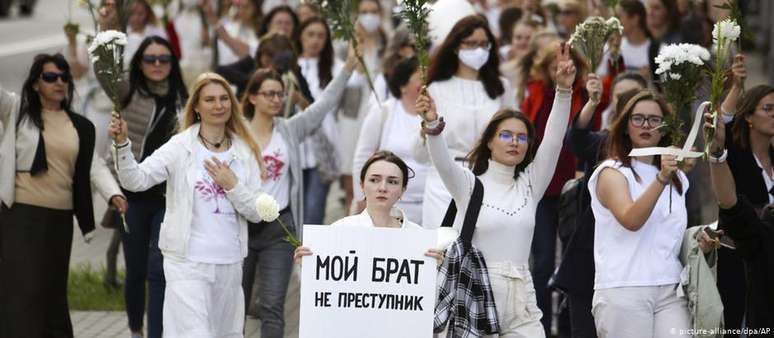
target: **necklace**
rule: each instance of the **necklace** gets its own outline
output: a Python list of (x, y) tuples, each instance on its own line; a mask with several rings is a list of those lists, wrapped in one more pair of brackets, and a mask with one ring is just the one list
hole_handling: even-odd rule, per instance
[(218, 142), (212, 142), (207, 139), (199, 132), (198, 136), (205, 144), (206, 145), (210, 145), (217, 149), (220, 148), (223, 143), (223, 142), (227, 140), (227, 138), (224, 134), (223, 139), (222, 139)]

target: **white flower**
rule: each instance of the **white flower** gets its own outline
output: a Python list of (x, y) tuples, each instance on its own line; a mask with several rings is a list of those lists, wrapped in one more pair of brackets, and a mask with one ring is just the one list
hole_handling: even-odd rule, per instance
[(271, 196), (267, 194), (263, 193), (256, 199), (255, 204), (256, 210), (263, 222), (272, 222), (279, 217), (279, 205), (275, 199)]
[(735, 41), (738, 39), (741, 33), (741, 29), (739, 25), (733, 20), (729, 19), (725, 19), (715, 24), (712, 32), (713, 40), (716, 42), (722, 39), (728, 43)]
[(610, 32), (616, 32), (619, 34), (623, 34), (623, 27), (620, 21), (615, 17), (610, 17), (606, 22), (606, 24)]
[(669, 73), (669, 77), (674, 80), (680, 80), (682, 76), (680, 74), (676, 73)]
[(692, 44), (671, 44), (662, 48), (659, 54), (655, 59), (655, 62), (659, 65), (655, 73), (659, 75), (670, 71), (673, 67), (688, 63), (698, 66), (703, 66), (705, 62), (710, 59), (710, 54), (708, 50), (700, 46)]

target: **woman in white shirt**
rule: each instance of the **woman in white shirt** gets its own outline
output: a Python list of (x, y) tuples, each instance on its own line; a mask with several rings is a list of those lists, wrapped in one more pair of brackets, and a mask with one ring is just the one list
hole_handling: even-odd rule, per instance
[[(338, 148), (340, 153), (342, 174), (340, 181), (341, 186), (345, 193), (345, 201), (344, 210), (350, 210), (354, 194), (353, 183), (353, 160), (355, 148), (364, 118), (370, 107), (372, 93), (367, 79), (364, 74), (356, 74), (350, 80), (342, 104), (338, 120), (339, 126)], [(380, 2), (376, 0), (363, 0), (358, 2), (356, 33), (361, 48), (364, 62), (372, 81), (377, 81), (377, 76), (381, 71), (381, 60), (384, 54), (387, 43), (387, 37), (382, 27), (382, 19), (384, 11)], [(379, 93), (380, 99), (384, 99)]]
[(588, 185), (592, 200), (591, 205), (595, 220), (594, 248), (595, 266), (595, 283), (592, 310), (598, 334), (601, 338), (624, 337), (668, 337), (691, 327), (686, 299), (676, 293), (683, 267), (678, 257), (687, 223), (685, 197), (689, 181), (673, 155), (629, 157), (631, 149), (670, 145), (670, 135), (658, 129), (671, 112), (665, 101), (648, 90), (628, 91), (620, 97), (617, 107), (618, 114), (611, 126), (607, 151), (608, 159), (600, 164), (589, 179)]
[(237, 15), (232, 18), (226, 17), (219, 19), (212, 9), (211, 5), (208, 1), (204, 7), (206, 13), (209, 25), (214, 28), (214, 33), (217, 39), (218, 65), (225, 65), (233, 63), (241, 59), (255, 54), (258, 47), (258, 30), (262, 17), (260, 1), (254, 0), (245, 0), (235, 5), (238, 9)]
[(133, 2), (128, 20), (128, 24), (126, 29), (127, 37), (127, 44), (124, 50), (124, 67), (128, 69), (131, 60), (140, 45), (145, 38), (153, 36), (158, 36), (167, 40), (166, 30), (158, 24), (158, 20), (152, 10), (147, 0), (139, 0)]
[[(414, 144), (419, 142), (421, 118), (414, 107), (422, 85), (416, 57), (397, 62), (389, 77), (388, 84), (393, 97), (382, 106), (373, 106), (364, 121), (358, 141), (353, 162), (354, 171), (359, 172), (368, 158), (378, 150), (389, 150), (407, 162), (414, 172), (414, 176), (403, 196), (396, 204), (413, 220), (422, 220), (422, 199), (428, 166), (416, 160), (414, 152)], [(356, 213), (363, 211), (366, 204), (363, 194), (360, 190), (355, 190), (355, 200), (357, 204)], [(356, 176), (354, 180), (354, 186), (360, 186), (360, 179)]]
[[(395, 206), (405, 192), (409, 181), (412, 169), (399, 157), (390, 151), (383, 150), (375, 153), (365, 162), (360, 172), (360, 188), (365, 196), (366, 202), (366, 207), (361, 213), (343, 218), (330, 225), (335, 226), (349, 226), (395, 228), (404, 229), (422, 229), (422, 227), (408, 219), (403, 211)], [(301, 257), (311, 255), (311, 249), (300, 245), (294, 252), (294, 260), (299, 261)], [(443, 251), (432, 248), (426, 251), (425, 255), (434, 258), (440, 262), (443, 258)]]
[[(445, 136), (452, 159), (462, 159), (473, 147), (475, 142), (494, 113), (505, 107), (515, 108), (515, 97), (506, 94), (511, 93), (509, 82), (500, 77), (496, 41), (486, 20), (476, 15), (471, 15), (458, 21), (437, 51), (428, 71), (428, 93), (438, 106), (438, 110), (447, 123)], [(429, 169), (423, 198), (422, 223), (424, 227), (435, 228), (440, 226), (443, 215), (439, 210), (445, 210), (451, 200), (451, 196), (444, 186), (436, 170)], [(426, 161), (427, 156), (422, 142), (418, 142), (415, 146), (418, 158)], [(462, 166), (459, 160), (456, 165)]]
[[(327, 114), (320, 127), (308, 138), (302, 144), (303, 153), (302, 164), (305, 190), (304, 195), (304, 224), (323, 224), (325, 213), (327, 197), (331, 182), (338, 178), (340, 164), (334, 143), (337, 138), (337, 130), (335, 118), (332, 114)], [(331, 81), (334, 75), (340, 73), (344, 64), (335, 58), (330, 30), (325, 19), (318, 17), (312, 17), (302, 23), (296, 34), (295, 43), (300, 53), (298, 63), (300, 70), (308, 85), (312, 98), (319, 99), (322, 92)], [(338, 105), (333, 109), (338, 111)]]
[(501, 330), (498, 337), (546, 337), (541, 321), (542, 312), (538, 307), (532, 279), (529, 269), (529, 260), (537, 207), (552, 178), (563, 142), (569, 116), (572, 93), (572, 85), (575, 79), (576, 69), (570, 57), (569, 46), (563, 44), (561, 53), (557, 53), (556, 95), (542, 143), (537, 148), (535, 140), (535, 129), (524, 113), (509, 109), (499, 110), (486, 125), (474, 148), (469, 155), (470, 169), (463, 168), (456, 164), (443, 136), (445, 117), (438, 117), (435, 100), (422, 94), (417, 101), (417, 110), (424, 113), (423, 131), (429, 136), (427, 141), (430, 157), (444, 185), (450, 192), (458, 209), (453, 228), (460, 230), (471, 198), (476, 177), (483, 183), (484, 192), (481, 208), (472, 242), (483, 254), (485, 258)]
[(616, 10), (618, 16), (624, 29), (621, 43), (620, 52), (627, 70), (636, 71), (648, 79), (652, 78), (651, 73), (651, 59), (656, 56), (651, 54), (651, 50), (656, 53), (658, 49), (653, 49), (651, 45), (658, 42), (653, 42), (647, 27), (646, 21), (647, 13), (644, 4), (638, 0), (622, 0)]
[[(281, 117), (285, 99), (285, 88), (280, 74), (270, 69), (261, 69), (255, 72), (247, 86), (242, 103), (243, 109), (258, 142), (264, 151), (262, 155), (267, 168), (263, 191), (271, 195), (278, 201), (280, 209), (280, 220), (300, 238), (304, 216), (304, 183), (301, 176), (303, 152), (300, 145), (322, 124), (323, 119), (334, 110), (357, 63), (353, 52), (348, 58), (343, 70), (332, 81), (316, 101), (305, 110), (287, 119)], [(284, 240), (286, 234), (281, 223), (276, 222), (250, 224), (249, 253), (244, 265), (244, 278), (243, 283), (246, 299), (250, 299), (256, 266), (260, 277), (259, 287), (256, 291), (260, 300), (256, 309), (261, 320), (261, 337), (283, 337), (285, 297), (292, 268), (292, 246)]]
[(242, 262), (247, 253), (248, 234), (247, 221), (259, 221), (260, 217), (254, 207), (254, 202), (260, 188), (263, 165), (260, 156), (261, 152), (241, 114), (236, 98), (225, 79), (213, 73), (203, 73), (197, 80), (180, 119), (179, 133), (139, 164), (135, 160), (128, 137), (127, 123), (115, 112), (109, 130), (116, 149), (114, 154), (121, 186), (130, 191), (142, 191), (166, 181), (166, 212), (161, 226), (158, 245), (164, 257), (164, 271), (166, 282), (163, 310), (164, 337), (222, 336), (242, 336), (244, 325), (243, 291), (241, 287), (242, 273)]

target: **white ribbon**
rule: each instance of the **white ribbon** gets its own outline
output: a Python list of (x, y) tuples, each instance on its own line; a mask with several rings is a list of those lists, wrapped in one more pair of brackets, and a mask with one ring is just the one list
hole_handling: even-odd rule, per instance
[(703, 152), (697, 152), (691, 150), (702, 124), (704, 111), (706, 106), (710, 105), (710, 102), (705, 101), (696, 110), (692, 127), (682, 149), (675, 148), (657, 147), (637, 148), (632, 150), (629, 154), (630, 157), (661, 155), (671, 155), (677, 157), (677, 161), (681, 161), (685, 158), (697, 158), (703, 156)]

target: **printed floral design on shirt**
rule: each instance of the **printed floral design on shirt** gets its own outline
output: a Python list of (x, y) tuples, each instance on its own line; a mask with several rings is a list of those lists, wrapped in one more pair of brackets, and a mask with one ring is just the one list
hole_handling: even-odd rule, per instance
[(220, 203), (219, 201), (222, 199), (226, 199), (225, 190), (212, 180), (210, 179), (204, 178), (198, 180), (195, 184), (195, 190), (198, 194), (198, 196), (202, 201), (207, 202), (214, 201), (215, 205), (215, 209), (214, 214), (221, 214)]
[(272, 154), (264, 155), (263, 159), (266, 165), (267, 171), (267, 180), (279, 181), (282, 170), (286, 164), (281, 160), (282, 154), (278, 151), (276, 151)]

